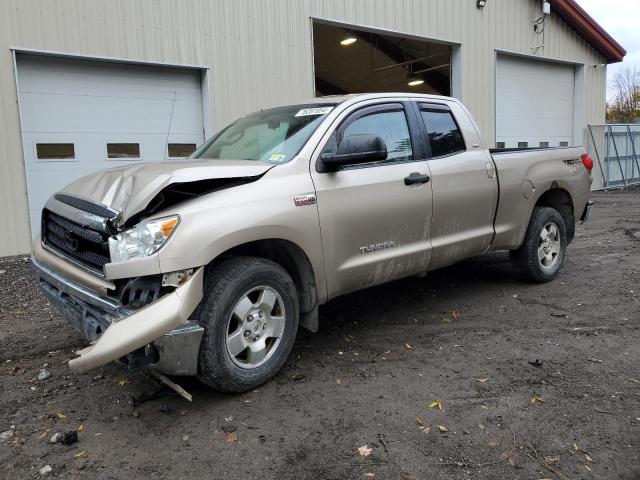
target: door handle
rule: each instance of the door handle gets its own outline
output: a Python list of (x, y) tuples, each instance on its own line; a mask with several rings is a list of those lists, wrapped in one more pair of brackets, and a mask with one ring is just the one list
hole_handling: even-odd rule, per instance
[(404, 178), (404, 183), (408, 186), (421, 183), (423, 184), (429, 182), (431, 177), (427, 174), (421, 174), (417, 172), (412, 172), (409, 176)]

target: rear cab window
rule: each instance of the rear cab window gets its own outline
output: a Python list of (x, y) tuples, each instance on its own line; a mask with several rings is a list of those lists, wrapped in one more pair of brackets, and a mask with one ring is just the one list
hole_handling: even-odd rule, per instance
[(466, 151), (466, 147), (464, 139), (459, 127), (451, 111), (447, 106), (439, 104), (418, 104), (419, 111), (425, 127), (427, 135), (427, 140), (431, 150), (431, 158), (443, 157), (452, 155)]

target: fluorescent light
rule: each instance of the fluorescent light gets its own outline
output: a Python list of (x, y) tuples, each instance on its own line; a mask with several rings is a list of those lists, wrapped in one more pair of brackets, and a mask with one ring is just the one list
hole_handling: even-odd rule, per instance
[(408, 85), (414, 87), (412, 86), (417, 86), (425, 83), (423, 79), (412, 77), (414, 78), (410, 78), (408, 82)]
[(341, 42), (340, 40), (340, 45), (345, 46), (349, 46), (353, 44), (357, 41), (357, 38), (351, 36), (344, 38)]

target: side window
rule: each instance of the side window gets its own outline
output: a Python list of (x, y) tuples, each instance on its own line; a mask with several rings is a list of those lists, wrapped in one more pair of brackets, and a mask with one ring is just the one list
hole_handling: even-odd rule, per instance
[[(338, 147), (338, 143), (348, 136), (364, 134), (378, 135), (385, 143), (388, 154), (387, 159), (379, 163), (409, 161), (413, 159), (413, 151), (409, 129), (403, 109), (394, 109), (392, 110), (384, 110), (370, 113), (350, 122), (347, 118), (346, 127), (339, 127), (333, 134), (325, 146), (323, 153), (335, 153)], [(357, 116), (358, 112), (352, 114)]]
[(426, 128), (431, 149), (431, 153), (432, 157), (437, 157), (451, 155), (466, 150), (464, 140), (451, 112), (448, 110), (420, 108), (420, 112)]

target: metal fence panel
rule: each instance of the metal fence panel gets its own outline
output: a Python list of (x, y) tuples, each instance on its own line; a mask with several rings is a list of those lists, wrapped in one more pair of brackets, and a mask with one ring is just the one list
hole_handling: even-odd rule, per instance
[(599, 172), (602, 177), (602, 184), (604, 188), (616, 186), (622, 186), (640, 184), (640, 124), (609, 124), (605, 125), (589, 125), (589, 130), (587, 148), (588, 153), (597, 162)]

